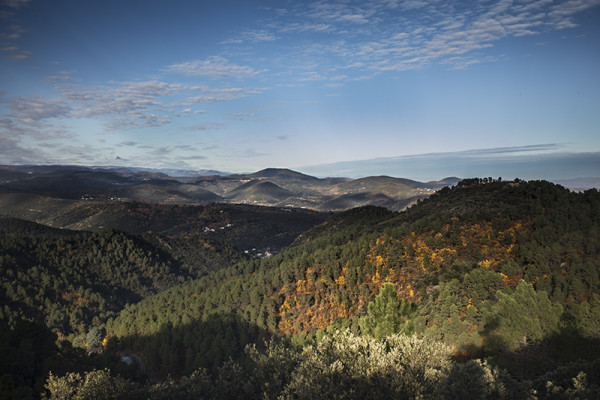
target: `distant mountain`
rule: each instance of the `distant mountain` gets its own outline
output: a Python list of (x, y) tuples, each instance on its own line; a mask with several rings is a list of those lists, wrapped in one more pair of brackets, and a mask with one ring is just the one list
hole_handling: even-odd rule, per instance
[[(352, 193), (359, 192), (382, 193), (388, 196), (397, 196), (417, 187), (416, 182), (405, 179), (394, 178), (387, 176), (377, 176), (373, 177), (367, 177), (354, 180), (340, 184), (340, 188), (344, 189)], [(414, 183), (412, 186), (407, 185), (404, 183)], [(420, 187), (424, 186), (422, 183)]]
[[(600, 193), (594, 189), (581, 193), (544, 181), (501, 180), (470, 178), (431, 194), (410, 181), (381, 176), (327, 185), (319, 179), (301, 195), (275, 176), (224, 178), (221, 188), (230, 185), (242, 199), (263, 195), (268, 200), (310, 205), (309, 197), (327, 191), (313, 207), (349, 207), (361, 202), (381, 202), (386, 208), (369, 205), (331, 214), (296, 208), (216, 203), (197, 205), (68, 198), (24, 191), (0, 185), (0, 213), (28, 219), (0, 218), (0, 350), (5, 359), (4, 386), (11, 390), (11, 378), (30, 370), (13, 361), (19, 359), (26, 366), (41, 340), (62, 345), (47, 353), (47, 362), (53, 369), (46, 388), (54, 393), (77, 393), (86, 398), (101, 392), (111, 397), (162, 398), (186, 397), (229, 398), (327, 398), (350, 393), (349, 398), (427, 397), (460, 398), (471, 392), (482, 398), (524, 398), (535, 392), (541, 398), (599, 398), (600, 334)], [(190, 193), (201, 186), (169, 178), (133, 183), (123, 189), (144, 191)], [(379, 191), (399, 190), (398, 196), (420, 193), (423, 199), (399, 213), (388, 209), (402, 202), (413, 203), (416, 197), (391, 197)], [(23, 319), (38, 321), (54, 333), (22, 328)], [(137, 366), (126, 367), (118, 359), (126, 353), (134, 355)], [(99, 369), (86, 375), (57, 375), (90, 368)], [(343, 193), (343, 183), (360, 192)], [(137, 382), (149, 382), (143, 395)], [(94, 346), (100, 354), (84, 354)], [(40, 371), (41, 382), (50, 374)], [(63, 359), (67, 369), (57, 367)]]
[(269, 178), (287, 180), (297, 180), (309, 182), (315, 182), (320, 180), (315, 177), (287, 169), (268, 168), (251, 174), (246, 175), (246, 177), (251, 178)]
[(0, 216), (18, 218), (58, 228), (98, 231), (105, 229), (116, 229), (133, 234), (140, 234), (151, 232), (175, 237), (188, 236), (225, 240), (241, 251), (254, 249), (258, 252), (268, 249), (272, 252), (277, 252), (291, 243), (297, 235), (323, 221), (329, 214), (309, 210), (255, 206), (238, 204), (212, 203), (200, 205), (167, 204), (118, 200), (106, 201), (91, 199), (64, 199), (28, 193), (3, 193), (0, 189)]
[(97, 192), (89, 192), (81, 196), (89, 196), (94, 199), (99, 200), (110, 200), (131, 201), (135, 200), (140, 201), (148, 201), (166, 204), (193, 204), (213, 202), (222, 202), (223, 198), (209, 191), (192, 185), (187, 185), (178, 183), (174, 185), (148, 184), (142, 184), (128, 187)]
[(323, 210), (340, 211), (362, 206), (369, 205), (384, 207), (392, 211), (399, 211), (404, 209), (418, 200), (418, 199), (428, 197), (424, 195), (420, 196), (412, 197), (401, 200), (388, 196), (383, 193), (349, 193), (325, 202), (318, 207)]
[(77, 235), (80, 232), (66, 229), (58, 229), (26, 220), (16, 218), (4, 217), (0, 217), (0, 234), (8, 236), (43, 237), (68, 237)]
[(426, 183), (430, 188), (438, 189), (443, 187), (450, 186), (454, 186), (458, 184), (462, 179), (457, 177), (448, 177), (438, 181), (430, 181)]
[(227, 198), (230, 200), (235, 200), (248, 203), (272, 204), (276, 204), (283, 200), (293, 196), (293, 194), (271, 182), (267, 181), (250, 181), (239, 186), (227, 194)]
[(563, 179), (553, 180), (553, 182), (561, 185), (569, 189), (574, 190), (584, 190), (596, 188), (594, 189), (600, 189), (600, 177), (579, 177), (581, 178)]
[(208, 169), (196, 170), (170, 169), (169, 168), (159, 169), (146, 168), (128, 167), (92, 167), (95, 169), (104, 169), (117, 172), (124, 173), (138, 173), (143, 172), (164, 174), (165, 175), (173, 177), (186, 177), (209, 176), (226, 176), (230, 173), (214, 170), (206, 170)]
[(206, 170), (208, 169), (196, 170), (172, 169), (167, 168), (161, 169), (137, 167), (105, 166), (88, 166), (66, 165), (0, 165), (0, 170), (10, 170), (25, 173), (32, 173), (63, 172), (87, 170), (90, 171), (103, 171), (121, 174), (135, 174), (144, 172), (168, 176), (179, 177), (213, 176), (211, 175), (224, 176), (229, 175), (229, 173), (215, 170)]
[(93, 169), (92, 167), (69, 165), (0, 165), (0, 170), (15, 171), (28, 174), (34, 174), (54, 172), (60, 172), (85, 171), (89, 171)]
[(113, 201), (147, 201), (165, 204), (203, 204), (212, 202), (238, 203), (271, 206), (302, 208), (324, 211), (339, 211), (358, 206), (377, 205), (393, 210), (401, 210), (418, 199), (426, 197), (440, 188), (456, 184), (460, 178), (446, 178), (440, 181), (424, 182), (386, 176), (376, 176), (357, 179), (341, 178), (318, 178), (288, 169), (270, 168), (247, 174), (227, 174), (212, 170), (192, 171), (127, 167), (84, 167), (53, 165), (49, 166), (0, 166), (0, 193), (28, 193), (74, 200)]
[[(133, 183), (131, 179), (117, 174), (101, 171), (93, 171), (86, 169), (77, 170), (73, 169), (65, 169), (52, 171), (34, 172), (30, 171), (16, 178), (11, 170), (0, 170), (0, 179), (2, 179), (2, 186), (15, 189), (40, 193), (60, 193), (84, 190), (99, 190), (108, 189), (124, 185), (129, 185)], [(11, 175), (14, 177), (10, 180)]]

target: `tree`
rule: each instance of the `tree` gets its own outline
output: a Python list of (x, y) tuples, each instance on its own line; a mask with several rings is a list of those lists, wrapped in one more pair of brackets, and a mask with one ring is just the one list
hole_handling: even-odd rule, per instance
[(373, 336), (379, 339), (395, 333), (402, 333), (407, 334), (412, 333), (413, 327), (410, 318), (413, 313), (411, 304), (407, 301), (398, 299), (394, 285), (388, 282), (382, 286), (379, 293), (375, 298), (368, 306), (368, 316), (361, 319), (361, 328), (362, 332)]
[(497, 292), (498, 301), (492, 308), (486, 322), (484, 334), (489, 344), (499, 342), (512, 350), (531, 341), (539, 341), (557, 329), (562, 312), (562, 306), (558, 304), (552, 304), (546, 292), (542, 291), (536, 292), (531, 284), (520, 280), (513, 294), (506, 294), (500, 291)]
[(501, 275), (488, 269), (482, 268), (477, 268), (465, 275), (463, 285), (467, 296), (473, 299), (473, 302), (478, 303), (494, 297), (496, 292), (503, 286), (503, 280)]
[(125, 398), (131, 400), (144, 399), (148, 398), (143, 389), (140, 385), (119, 377), (111, 377), (109, 370), (93, 370), (95, 371), (85, 372), (82, 376), (78, 373), (69, 373), (62, 377), (56, 377), (51, 372), (45, 385), (48, 396), (43, 397), (48, 400), (69, 399), (77, 400), (81, 399), (98, 400)]
[(101, 347), (103, 336), (101, 330), (97, 327), (92, 327), (87, 334), (86, 337), (87, 348), (90, 349)]

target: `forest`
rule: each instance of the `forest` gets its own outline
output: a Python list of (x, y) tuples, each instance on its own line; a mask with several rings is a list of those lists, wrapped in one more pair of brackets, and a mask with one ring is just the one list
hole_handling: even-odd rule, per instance
[[(155, 234), (133, 235), (114, 230), (91, 232), (60, 230), (10, 218), (0, 219), (1, 342), (8, 361), (0, 373), (0, 397), (62, 399), (153, 398), (319, 398), (352, 399), (375, 398), (600, 398), (600, 195), (596, 189), (576, 193), (550, 182), (472, 178), (440, 190), (400, 213), (368, 205), (332, 215), (322, 224), (300, 235), (287, 249), (271, 257), (250, 258), (228, 243), (187, 235), (181, 238)], [(122, 355), (135, 355), (132, 366), (119, 361)]]

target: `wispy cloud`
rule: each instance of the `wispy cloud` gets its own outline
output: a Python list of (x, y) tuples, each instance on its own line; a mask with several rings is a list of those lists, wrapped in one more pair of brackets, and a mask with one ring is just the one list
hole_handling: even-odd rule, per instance
[(220, 56), (213, 56), (203, 60), (195, 60), (182, 63), (169, 65), (166, 69), (167, 71), (179, 73), (187, 76), (210, 77), (231, 77), (240, 79), (254, 76), (258, 74), (258, 72), (249, 66), (238, 65), (229, 61), (225, 58)]
[(278, 26), (277, 29), (278, 31), (283, 33), (298, 32), (318, 32), (322, 33), (327, 32), (331, 32), (334, 30), (334, 26), (330, 24), (322, 23), (300, 22), (289, 22), (291, 23), (286, 23), (282, 26)]
[(26, 30), (22, 27), (18, 25), (13, 25), (8, 27), (4, 32), (0, 32), (0, 51), (6, 53), (8, 58), (14, 61), (19, 61), (24, 60), (30, 57), (32, 53), (29, 51), (24, 50), (19, 46), (18, 41)]
[(73, 80), (72, 75), (75, 71), (58, 71), (55, 75), (51, 75), (46, 77), (47, 80), (53, 83), (57, 84), (69, 82)]
[(17, 9), (24, 6), (28, 4), (32, 0), (1, 0), (0, 3), (0, 7), (7, 7), (15, 9)]
[(110, 119), (105, 126), (109, 129), (118, 129), (130, 127), (137, 128), (162, 126), (172, 120), (165, 113), (169, 110), (161, 98), (172, 96), (182, 90), (182, 86), (158, 81), (147, 81), (143, 82), (126, 82), (114, 85), (92, 88), (85, 88), (75, 85), (57, 86), (64, 98), (74, 104), (73, 116), (77, 118), (100, 118), (107, 117)]
[(254, 117), (258, 114), (251, 112), (237, 112), (235, 113), (229, 113), (227, 114), (229, 118), (229, 119), (236, 120), (244, 120), (249, 117)]
[(9, 115), (13, 120), (19, 124), (30, 126), (40, 127), (44, 120), (52, 118), (60, 118), (68, 115), (72, 110), (62, 98), (55, 98), (47, 99), (41, 96), (32, 96), (27, 98), (23, 97), (17, 97), (13, 98), (7, 102), (7, 107), (12, 111)]
[(105, 125), (107, 129), (116, 131), (122, 129), (133, 128), (140, 129), (142, 128), (159, 127), (167, 124), (173, 121), (167, 116), (152, 113), (134, 112), (130, 112), (120, 117), (112, 119)]
[(8, 58), (14, 61), (19, 61), (24, 60), (30, 57), (31, 56), (31, 52), (20, 49), (17, 45), (8, 45), (3, 47), (2, 48), (1, 46), (0, 51), (7, 53), (8, 53)]
[[(133, 82), (116, 82), (90, 87), (72, 83), (72, 72), (56, 73), (47, 79), (55, 85), (57, 96), (50, 98), (42, 96), (0, 98), (7, 111), (0, 120), (0, 134), (37, 140), (44, 140), (72, 135), (69, 130), (61, 125), (63, 120), (72, 119), (84, 119), (101, 121), (107, 131), (120, 131), (128, 129), (154, 128), (170, 124), (174, 119), (183, 118), (195, 119), (199, 114), (206, 114), (207, 110), (195, 110), (193, 105), (199, 103), (210, 103), (232, 101), (261, 93), (262, 89), (252, 89), (237, 87), (217, 87), (176, 84), (156, 80)], [(219, 129), (226, 125), (216, 123), (211, 125), (198, 125), (195, 130)]]
[(315, 19), (320, 19), (333, 21), (337, 23), (365, 24), (369, 22), (369, 18), (374, 14), (374, 10), (358, 5), (351, 5), (340, 2), (336, 3), (321, 1), (310, 4), (306, 15)]
[[(408, 10), (419, 9), (427, 6), (429, 2), (418, 0), (406, 0), (408, 1), (403, 1), (399, 4), (401, 8)], [(394, 7), (398, 4), (393, 4), (398, 2), (390, 2), (390, 6)]]
[(563, 29), (577, 26), (573, 19), (574, 14), (585, 10), (589, 8), (600, 4), (600, 0), (569, 0), (567, 1), (552, 5), (548, 13), (551, 23), (555, 29)]
[(262, 42), (269, 42), (277, 40), (276, 33), (265, 30), (246, 30), (235, 35), (235, 37), (229, 39), (222, 42), (222, 44), (239, 44), (247, 42), (255, 43)]
[(55, 120), (70, 116), (72, 111), (69, 105), (62, 98), (47, 98), (40, 96), (31, 96), (29, 97), (16, 97), (7, 99), (2, 101), (10, 111), (3, 119), (0, 119), (0, 136), (10, 136), (18, 142), (25, 138), (30, 138), (36, 140), (43, 140), (65, 138), (72, 137), (72, 133), (66, 128)]
[(301, 75), (297, 80), (301, 82), (318, 81), (327, 79), (327, 77), (318, 72), (314, 71), (308, 71), (310, 72), (305, 72), (301, 74)]
[[(13, 150), (15, 158), (38, 154), (31, 147), (33, 143), (54, 143), (53, 138), (73, 135), (77, 124), (97, 123), (111, 134), (124, 130), (162, 127), (167, 125), (197, 132), (214, 131), (227, 128), (232, 121), (250, 118), (261, 121), (244, 99), (265, 94), (263, 104), (273, 107), (285, 107), (282, 103), (297, 104), (302, 100), (314, 104), (329, 96), (337, 95), (332, 88), (345, 86), (344, 95), (351, 92), (352, 82), (380, 76), (393, 77), (402, 71), (426, 68), (463, 69), (503, 59), (496, 48), (503, 40), (535, 35), (576, 27), (578, 14), (600, 4), (600, 0), (554, 0), (449, 2), (417, 0), (319, 0), (280, 3), (276, 9), (262, 9), (260, 19), (226, 32), (220, 37), (229, 39), (213, 45), (223, 47), (212, 53), (164, 62), (163, 67), (157, 66), (151, 78), (139, 77), (89, 85), (80, 84), (75, 71), (49, 72), (45, 83), (54, 85), (56, 94), (9, 96), (1, 97), (0, 138), (4, 147), (2, 155)], [(23, 48), (32, 26), (11, 19), (0, 27), (0, 52), (5, 60), (23, 61), (37, 56)], [(500, 157), (559, 151), (560, 145), (543, 145), (476, 150), (462, 153), (461, 158)], [(30, 0), (0, 0), (1, 17), (8, 17), (29, 5)], [(140, 140), (121, 141), (120, 146), (132, 151), (143, 151)], [(171, 147), (146, 149), (156, 156), (171, 154)], [(73, 146), (69, 148), (82, 157), (89, 156), (90, 148)], [(282, 92), (288, 87), (291, 96), (283, 100), (265, 95)], [(258, 150), (241, 153), (248, 157), (264, 156)], [(240, 102), (228, 110), (222, 102)], [(63, 126), (68, 119), (75, 121), (70, 128)], [(276, 140), (284, 140), (288, 135), (274, 136)], [(129, 154), (119, 154), (130, 159)]]
[(200, 155), (196, 154), (198, 155), (181, 156), (177, 157), (182, 160), (191, 161), (206, 160), (207, 158), (206, 156)]
[(186, 130), (193, 131), (206, 131), (222, 129), (228, 126), (226, 125), (228, 124), (220, 123), (209, 123), (211, 124), (199, 125), (195, 125), (187, 127)]
[(12, 164), (23, 164), (30, 163), (34, 160), (45, 160), (45, 154), (36, 147), (26, 146), (21, 143), (18, 137), (2, 134), (0, 131), (0, 156), (3, 163)]
[(494, 148), (466, 150), (461, 152), (455, 152), (452, 154), (476, 155), (474, 156), (482, 155), (491, 156), (489, 155), (510, 154), (540, 152), (557, 151), (564, 147), (564, 145), (556, 143), (551, 143), (547, 144), (537, 144), (521, 146), (497, 147)]
[[(572, 0), (557, 2), (551, 0), (480, 2), (466, 3), (411, 0), (404, 1), (386, 0), (375, 0), (367, 2), (341, 1), (320, 1), (296, 4), (285, 13), (279, 11), (267, 26), (273, 33), (303, 44), (286, 57), (292, 63), (304, 59), (318, 60), (317, 67), (307, 72), (324, 76), (326, 71), (333, 72), (350, 67), (362, 73), (393, 72), (418, 69), (435, 64), (446, 66), (451, 69), (462, 69), (479, 63), (496, 61), (500, 55), (490, 51), (500, 40), (537, 34), (576, 26), (574, 15), (600, 4), (600, 0)], [(317, 32), (321, 35), (313, 43), (311, 36)]]
[(526, 146), (490, 148), (440, 153), (434, 153), (341, 162), (324, 165), (297, 167), (299, 171), (319, 176), (335, 176), (360, 177), (382, 174), (425, 181), (441, 179), (450, 176), (465, 178), (479, 176), (501, 177), (511, 179), (517, 177), (523, 179), (556, 179), (589, 176), (590, 171), (596, 170), (600, 162), (600, 152), (572, 153), (562, 151), (563, 146), (559, 144), (537, 144)]
[(191, 92), (200, 92), (201, 94), (187, 97), (186, 101), (192, 103), (211, 103), (235, 100), (249, 96), (258, 94), (263, 91), (259, 89), (235, 88), (213, 88), (205, 86), (193, 86), (188, 88)]

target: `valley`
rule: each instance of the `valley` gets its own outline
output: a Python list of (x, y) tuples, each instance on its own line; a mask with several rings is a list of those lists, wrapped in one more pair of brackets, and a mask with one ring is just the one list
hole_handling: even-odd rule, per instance
[(146, 201), (167, 204), (185, 204), (224, 203), (303, 208), (319, 211), (341, 211), (349, 208), (366, 205), (378, 205), (398, 211), (440, 188), (458, 183), (459, 178), (449, 178), (434, 182), (422, 182), (383, 176), (357, 179), (337, 178), (325, 178), (321, 179), (286, 169), (267, 169), (249, 174), (194, 176), (173, 177), (159, 172), (139, 172), (124, 170), (62, 166), (34, 167), (0, 166), (0, 197), (34, 194), (67, 200), (114, 202), (127, 201)]
[[(126, 176), (93, 172), (5, 172), (0, 197), (0, 288), (3, 352), (9, 360), (3, 370), (2, 393), (25, 393), (20, 397), (87, 398), (103, 393), (104, 398), (403, 398), (457, 398), (475, 394), (482, 398), (593, 398), (600, 393), (600, 196), (597, 190), (571, 191), (550, 182), (475, 178), (426, 184), (389, 177), (323, 180), (286, 170), (271, 169), (245, 175), (178, 178)], [(175, 190), (170, 201), (126, 198), (132, 193), (146, 193), (147, 185)], [(195, 194), (212, 193), (227, 202), (177, 202), (184, 190)], [(310, 202), (329, 212), (290, 206), (295, 201)], [(121, 354), (134, 355), (131, 365), (120, 361)], [(394, 206), (382, 207), (374, 200), (391, 201)], [(403, 190), (418, 197), (399, 198)], [(349, 207), (356, 201), (366, 201), (368, 205)], [(35, 368), (21, 360), (36, 359)], [(279, 206), (247, 204), (274, 202)]]

